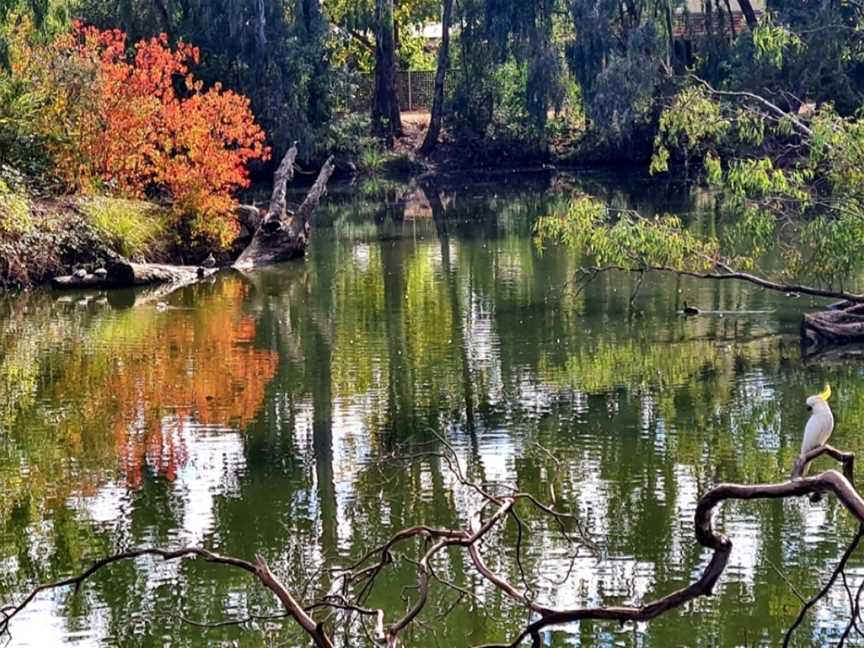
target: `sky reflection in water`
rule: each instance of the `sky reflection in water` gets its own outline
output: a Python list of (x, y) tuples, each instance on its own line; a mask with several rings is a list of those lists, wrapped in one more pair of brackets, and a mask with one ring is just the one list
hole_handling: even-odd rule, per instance
[[(248, 275), (228, 274), (168, 296), (169, 310), (158, 312), (147, 294), (90, 299), (37, 292), (0, 301), (0, 563), (0, 596), (5, 602), (34, 583), (71, 573), (103, 553), (139, 546), (199, 544), (247, 559), (260, 551), (291, 586), (300, 588), (311, 571), (347, 562), (396, 530), (421, 521), (444, 526), (462, 523), (477, 501), (436, 459), (408, 465), (379, 460), (446, 432), (469, 476), (492, 486), (515, 486), (578, 513), (596, 548), (570, 546), (556, 526), (525, 512), (532, 525), (526, 566), (538, 573), (537, 598), (555, 606), (640, 601), (686, 585), (710, 558), (693, 542), (692, 519), (698, 494), (719, 481), (774, 481), (786, 475), (799, 448), (805, 397), (829, 379), (836, 393), (837, 445), (859, 451), (864, 380), (853, 362), (802, 359), (797, 343), (798, 314), (810, 303), (737, 286), (649, 276), (635, 301), (639, 316), (627, 318), (634, 277), (604, 274), (579, 294), (567, 289), (582, 260), (560, 249), (538, 250), (530, 237), (539, 215), (564, 207), (573, 190), (586, 190), (617, 204), (686, 214), (694, 229), (716, 226), (702, 196), (631, 177), (615, 179), (545, 173), (523, 178), (377, 192), (335, 191), (319, 220), (309, 260)], [(726, 505), (717, 522), (736, 544), (717, 596), (640, 627), (593, 624), (574, 625), (547, 638), (552, 646), (774, 646), (800, 606), (785, 580), (811, 595), (836, 560), (855, 527), (835, 502)], [(168, 564), (144, 560), (113, 568), (73, 597), (65, 592), (42, 596), (13, 626), (11, 646), (297, 645), (290, 623), (203, 631), (175, 616), (212, 621), (275, 610), (274, 602), (242, 576), (193, 562)], [(435, 569), (476, 592), (477, 601), (434, 623), (455, 597), (439, 588), (423, 617), (437, 629), (417, 627), (410, 646), (459, 646), (505, 639), (516, 631), (525, 615), (467, 573), (465, 557), (452, 552)], [(841, 633), (847, 594), (838, 586), (801, 631), (802, 645), (819, 645)], [(411, 565), (403, 564), (375, 590), (372, 602), (401, 611), (403, 587), (413, 583)], [(512, 548), (516, 530), (509, 526), (483, 549), (489, 564), (518, 579)], [(706, 310), (755, 312), (683, 319), (675, 314), (684, 298)], [(850, 587), (864, 579), (862, 561), (852, 560)]]

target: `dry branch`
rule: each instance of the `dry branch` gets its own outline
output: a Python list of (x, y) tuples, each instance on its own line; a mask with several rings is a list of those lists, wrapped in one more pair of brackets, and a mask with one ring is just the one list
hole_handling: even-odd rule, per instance
[(293, 179), (295, 162), (298, 154), (298, 145), (296, 141), (283, 158), (274, 176), (274, 186), (268, 211), (261, 226), (265, 228), (265, 231), (272, 232), (278, 230), (286, 214), (286, 202), (287, 184)]
[(269, 210), (261, 225), (255, 233), (251, 242), (234, 264), (235, 269), (250, 269), (255, 267), (303, 257), (309, 242), (310, 230), (309, 220), (313, 211), (318, 205), (326, 192), (327, 184), (335, 169), (332, 156), (325, 162), (315, 182), (297, 211), (288, 218), (285, 199), (287, 183), (293, 176), (293, 166), (297, 153), (295, 145), (284, 157), (274, 178), (274, 189)]
[[(854, 487), (854, 455), (826, 445), (811, 452), (794, 467), (790, 481), (759, 485), (719, 484), (699, 498), (693, 522), (698, 544), (713, 550), (713, 556), (700, 577), (690, 585), (651, 602), (630, 606), (552, 608), (533, 600), (525, 568), (517, 556), (525, 591), (521, 591), (484, 561), (481, 548), (485, 540), (509, 518), (516, 519), (521, 532), (522, 523), (515, 509), (522, 502), (561, 524), (572, 517), (543, 504), (531, 494), (513, 492), (501, 496), (464, 476), (455, 451), (445, 439), (439, 437), (446, 451), (411, 455), (409, 461), (441, 459), (459, 484), (480, 497), (465, 529), (454, 529), (417, 525), (400, 531), (346, 568), (332, 571), (333, 582), (325, 597), (306, 605), (277, 578), (259, 555), (254, 563), (195, 548), (177, 550), (143, 549), (104, 558), (77, 576), (36, 587), (17, 604), (0, 607), (0, 632), (7, 632), (10, 622), (40, 593), (50, 589), (80, 585), (99, 570), (118, 561), (149, 555), (171, 560), (192, 556), (249, 572), (281, 602), (286, 616), (293, 619), (317, 648), (335, 648), (334, 639), (323, 623), (311, 615), (323, 609), (346, 617), (334, 628), (350, 628), (352, 615), (374, 620), (374, 632), (370, 634), (361, 619), (360, 626), (370, 643), (379, 648), (397, 648), (405, 631), (419, 619), (427, 604), (433, 582), (460, 593), (457, 602), (470, 597), (470, 592), (439, 578), (433, 570), (433, 559), (449, 547), (464, 548), (477, 573), (488, 583), (529, 612), (535, 618), (509, 643), (491, 645), (486, 648), (515, 648), (528, 639), (539, 647), (542, 633), (555, 626), (585, 619), (646, 622), (701, 597), (711, 595), (727, 564), (733, 547), (731, 540), (712, 527), (715, 510), (726, 500), (782, 499), (831, 492), (862, 526), (823, 589), (807, 602), (784, 638), (785, 646), (810, 609), (823, 597), (840, 576), (846, 584), (845, 566), (864, 535), (864, 500)], [(416, 597), (409, 608), (388, 625), (386, 610), (367, 607), (364, 602), (369, 596), (379, 575), (393, 563), (395, 548), (416, 539), (423, 542), (420, 559), (405, 559), (417, 569)], [(842, 462), (844, 474), (832, 469), (805, 479), (806, 466), (823, 454)], [(840, 643), (844, 643), (853, 629), (857, 631), (862, 587), (853, 598), (847, 584), (851, 617)], [(522, 551), (521, 535), (516, 551)]]

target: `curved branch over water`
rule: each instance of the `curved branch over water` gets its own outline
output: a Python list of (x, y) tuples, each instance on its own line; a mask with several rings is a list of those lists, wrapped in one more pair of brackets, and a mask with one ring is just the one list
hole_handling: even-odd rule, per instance
[[(83, 582), (103, 568), (120, 561), (152, 555), (167, 560), (195, 557), (249, 572), (282, 603), (286, 616), (293, 619), (317, 648), (335, 648), (333, 636), (311, 613), (324, 609), (350, 616), (375, 619), (372, 634), (359, 622), (369, 641), (378, 648), (398, 648), (401, 634), (415, 622), (427, 604), (432, 583), (448, 586), (435, 575), (431, 561), (448, 547), (464, 548), (479, 577), (536, 616), (510, 643), (490, 644), (485, 648), (515, 648), (530, 638), (533, 646), (540, 646), (541, 633), (555, 626), (588, 619), (627, 622), (646, 622), (701, 597), (710, 596), (727, 565), (734, 543), (712, 526), (715, 509), (728, 500), (782, 499), (832, 493), (861, 526), (823, 589), (805, 604), (783, 639), (786, 646), (810, 609), (824, 597), (840, 575), (845, 580), (844, 568), (864, 535), (864, 499), (854, 487), (854, 455), (829, 446), (817, 448), (796, 463), (790, 480), (772, 484), (719, 484), (699, 498), (693, 522), (696, 539), (700, 545), (714, 552), (700, 578), (686, 587), (642, 605), (556, 609), (539, 604), (486, 564), (480, 550), (488, 536), (514, 514), (517, 504), (524, 502), (562, 525), (573, 516), (548, 508), (528, 493), (495, 494), (464, 476), (453, 448), (445, 439), (441, 439), (446, 451), (411, 455), (409, 461), (436, 459), (444, 462), (459, 484), (479, 496), (479, 504), (470, 517), (466, 529), (450, 529), (419, 525), (398, 531), (386, 543), (368, 553), (347, 568), (333, 572), (334, 584), (326, 596), (312, 603), (303, 603), (272, 573), (264, 559), (257, 555), (255, 562), (217, 554), (201, 548), (187, 548), (174, 551), (150, 548), (116, 554), (99, 560), (81, 574), (33, 588), (19, 603), (0, 607), (0, 634), (8, 633), (10, 622), (43, 591), (68, 587), (79, 588)], [(417, 538), (425, 542), (420, 560), (405, 559), (417, 569), (416, 601), (390, 624), (385, 624), (386, 610), (369, 608), (364, 604), (381, 573), (394, 562), (395, 547)], [(843, 474), (833, 469), (811, 477), (801, 478), (810, 462), (825, 454), (842, 463)], [(842, 641), (858, 623), (860, 590), (857, 597), (850, 596), (850, 620)], [(493, 510), (484, 520), (486, 510)], [(521, 541), (515, 550), (522, 551)]]

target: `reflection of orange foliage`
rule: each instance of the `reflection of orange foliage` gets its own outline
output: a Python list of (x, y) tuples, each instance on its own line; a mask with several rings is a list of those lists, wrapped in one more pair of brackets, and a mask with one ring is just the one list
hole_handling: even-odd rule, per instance
[[(173, 309), (161, 314), (150, 308), (129, 311), (129, 318), (109, 323), (105, 345), (94, 354), (74, 353), (57, 388), (59, 393), (70, 393), (72, 384), (88, 392), (82, 401), (80, 417), (66, 422), (80, 424), (80, 432), (69, 429), (64, 437), (74, 444), (77, 435), (83, 454), (95, 445), (119, 459), (128, 483), (133, 486), (140, 484), (145, 466), (168, 479), (174, 479), (187, 458), (183, 430), (187, 424), (243, 428), (253, 420), (264, 402), (265, 390), (275, 373), (278, 360), (277, 353), (253, 347), (257, 323), (241, 311), (244, 288), (241, 282), (220, 282), (211, 294), (200, 296), (194, 309)], [(110, 429), (113, 433), (110, 441), (99, 434)]]

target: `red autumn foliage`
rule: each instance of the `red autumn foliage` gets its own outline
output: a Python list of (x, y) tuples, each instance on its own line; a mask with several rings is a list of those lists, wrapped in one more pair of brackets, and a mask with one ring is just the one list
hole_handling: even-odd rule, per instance
[(236, 226), (232, 214), (235, 203), (232, 193), (249, 185), (248, 162), (270, 158), (264, 134), (251, 112), (249, 99), (216, 85), (205, 90), (190, 71), (190, 65), (199, 62), (199, 49), (182, 42), (170, 48), (166, 34), (139, 42), (129, 52), (124, 31), (99, 29), (76, 24), (71, 34), (55, 42), (54, 49), (66, 53), (57, 60), (73, 58), (79, 68), (93, 67), (96, 84), (92, 111), (80, 111), (76, 128), (80, 150), (67, 157), (71, 165), (57, 165), (65, 180), (83, 191), (96, 185), (127, 197), (140, 197), (157, 189), (169, 193), (176, 212), (183, 217), (195, 217), (193, 230), (227, 243)]

